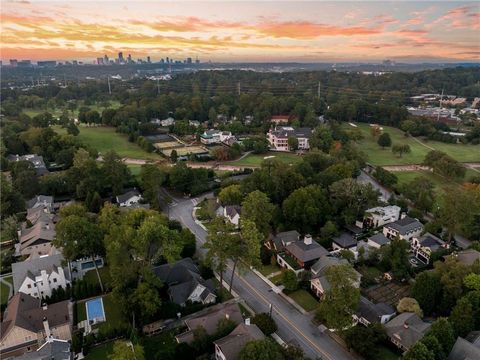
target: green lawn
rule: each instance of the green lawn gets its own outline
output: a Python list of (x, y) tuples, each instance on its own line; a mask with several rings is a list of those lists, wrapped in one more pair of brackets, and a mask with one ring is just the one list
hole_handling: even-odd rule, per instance
[(231, 162), (232, 165), (245, 166), (260, 166), (265, 159), (266, 158), (279, 160), (287, 164), (293, 164), (301, 162), (302, 156), (291, 153), (279, 152), (269, 152), (265, 154), (250, 154), (243, 159)]
[[(356, 123), (358, 129), (362, 131), (364, 138), (358, 142), (359, 149), (367, 154), (369, 162), (375, 165), (416, 164), (422, 163), (427, 153), (433, 149), (445, 152), (453, 158), (461, 162), (476, 162), (480, 161), (480, 145), (451, 144), (434, 141), (420, 140), (424, 145), (420, 144), (414, 137), (405, 137), (404, 133), (399, 129), (382, 125), (383, 131), (389, 133), (392, 140), (392, 144), (408, 144), (411, 149), (411, 154), (404, 154), (401, 158), (393, 154), (390, 148), (382, 149), (377, 143), (377, 138), (372, 137), (369, 124), (361, 123)], [(352, 125), (344, 124), (349, 129), (353, 129)]]
[(281, 274), (279, 274), (269, 279), (272, 283), (278, 286), (282, 284), (283, 273)]
[(85, 302), (78, 302), (76, 305), (76, 317), (77, 323), (79, 323), (87, 319), (86, 313), (86, 309)]
[[(63, 113), (63, 109), (57, 108), (53, 110), (51, 109), (46, 110), (39, 108), (25, 108), (21, 111), (31, 117), (33, 117), (39, 114), (43, 113), (47, 111), (51, 113), (55, 117), (59, 117)], [(96, 110), (101, 114), (105, 108), (99, 104), (96, 104), (87, 106), (92, 110)], [(121, 106), (120, 102), (115, 100), (110, 102), (109, 108), (116, 109)], [(83, 101), (79, 101), (76, 110), (74, 110), (73, 115), (74, 117), (78, 117), (78, 109), (84, 106)], [(70, 111), (68, 115), (71, 115)]]
[[(0, 290), (1, 294), (0, 299), (0, 303), (3, 305), (8, 303), (9, 295), (9, 287), (2, 282), (0, 284)], [(5, 280), (11, 284), (13, 284), (13, 280), (11, 276), (3, 279)]]
[(85, 360), (103, 360), (107, 359), (108, 355), (112, 353), (113, 351), (113, 346), (114, 342), (111, 342), (104, 344), (91, 349), (85, 358)]
[[(103, 284), (105, 288), (110, 288), (111, 280), (111, 278), (108, 266), (104, 266), (104, 267), (98, 269)], [(83, 280), (87, 282), (88, 283), (95, 285), (99, 284), (98, 277), (96, 272), (95, 269), (91, 269), (93, 270), (90, 270), (84, 275)]]
[(296, 302), (304, 309), (309, 312), (316, 309), (319, 305), (319, 301), (307, 291), (302, 289), (300, 289), (288, 294), (289, 298), (290, 297)]
[(257, 269), (262, 275), (267, 276), (270, 274), (277, 272), (281, 270), (278, 266), (269, 264), (270, 265), (263, 265), (262, 263), (262, 265), (257, 268)]
[(148, 337), (144, 338), (143, 343), (145, 355), (145, 359), (173, 359), (175, 355), (175, 349), (177, 345), (173, 332), (166, 332), (159, 335), (152, 337)]
[(116, 301), (112, 293), (109, 293), (102, 298), (105, 312), (106, 322), (101, 324), (99, 328), (107, 326), (115, 328), (123, 325), (126, 321), (122, 312), (122, 309)]
[[(127, 157), (136, 159), (157, 160), (162, 160), (161, 156), (155, 153), (149, 153), (145, 151), (136, 144), (128, 141), (127, 136), (124, 134), (117, 133), (113, 127), (94, 127), (80, 126), (79, 128), (80, 132), (78, 138), (85, 144), (90, 146), (95, 149), (101, 154), (103, 154), (110, 150), (114, 150), (122, 157)], [(65, 133), (65, 130), (56, 125), (55, 130), (59, 133)]]
[(128, 164), (127, 166), (130, 170), (131, 174), (135, 177), (138, 177), (140, 174), (141, 169), (142, 165), (132, 164)]
[(374, 357), (374, 360), (399, 360), (400, 358), (400, 356), (388, 348), (388, 347), (381, 345), (378, 350), (379, 350), (378, 354)]

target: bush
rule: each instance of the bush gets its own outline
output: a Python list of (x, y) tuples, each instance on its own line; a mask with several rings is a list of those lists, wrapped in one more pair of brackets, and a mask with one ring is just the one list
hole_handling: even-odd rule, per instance
[(266, 313), (262, 313), (255, 315), (252, 320), (252, 323), (258, 326), (258, 327), (264, 334), (268, 336), (273, 333), (277, 330), (277, 326), (274, 320)]
[(283, 273), (282, 277), (282, 281), (285, 287), (285, 290), (292, 292), (298, 289), (298, 280), (296, 275), (294, 271), (290, 270), (288, 270)]
[(260, 250), (260, 258), (263, 265), (267, 265), (271, 264), (271, 258), (273, 254), (273, 252), (269, 249), (264, 246), (262, 246)]

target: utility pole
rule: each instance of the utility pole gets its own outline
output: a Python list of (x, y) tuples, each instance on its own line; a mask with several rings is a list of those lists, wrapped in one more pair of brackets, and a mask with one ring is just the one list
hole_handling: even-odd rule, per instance
[(108, 85), (109, 93), (111, 96), (111, 87), (109, 77), (109, 75), (107, 75), (107, 79)]
[(160, 95), (159, 78), (157, 78), (157, 95)]
[(64, 86), (67, 87), (66, 79), (66, 75), (64, 72)]
[(439, 104), (439, 109), (437, 117), (437, 122), (439, 122), (441, 110), (442, 108), (442, 102), (444, 91), (444, 90), (442, 87), (442, 91)]
[(237, 84), (237, 91), (239, 97), (241, 93), (241, 85), (239, 81)]
[(318, 84), (317, 95), (318, 99), (320, 99), (321, 93), (321, 84), (319, 80)]

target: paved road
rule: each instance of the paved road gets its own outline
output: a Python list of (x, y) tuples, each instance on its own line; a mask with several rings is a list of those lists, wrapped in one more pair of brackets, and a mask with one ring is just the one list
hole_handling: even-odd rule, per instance
[[(327, 335), (320, 332), (311, 322), (312, 315), (303, 315), (279, 295), (272, 292), (270, 287), (261, 279), (251, 271), (245, 269), (234, 280), (233, 288), (247, 303), (256, 312), (268, 312), (271, 303), (273, 307), (273, 316), (278, 326), (278, 334), (285, 342), (293, 342), (301, 346), (307, 356), (313, 359), (344, 360), (354, 359), (354, 357), (345, 350)], [(204, 255), (205, 251), (202, 247), (206, 239), (207, 234), (205, 230), (196, 223), (192, 216), (193, 207), (204, 198), (213, 195), (210, 193), (196, 199), (182, 198), (172, 198), (168, 212), (170, 218), (178, 220), (195, 234), (197, 241), (197, 250), (200, 255)], [(231, 264), (225, 275), (226, 280), (230, 278), (231, 272)], [(162, 199), (168, 194), (164, 191)]]
[(357, 178), (357, 180), (361, 183), (365, 183), (363, 184), (370, 183), (373, 187), (373, 188), (379, 191), (381, 195), (381, 200), (387, 203), (393, 193), (386, 188), (381, 185), (374, 179), (364, 171), (362, 169), (360, 173), (360, 174)]

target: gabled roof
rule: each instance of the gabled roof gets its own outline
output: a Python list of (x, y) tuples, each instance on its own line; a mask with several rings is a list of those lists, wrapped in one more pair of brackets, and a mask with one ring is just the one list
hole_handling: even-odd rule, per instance
[(40, 348), (35, 351), (26, 353), (16, 358), (18, 360), (68, 360), (72, 359), (72, 355), (70, 349), (70, 344), (68, 341), (55, 339), (48, 339)]
[(423, 224), (419, 221), (417, 219), (411, 218), (407, 216), (408, 217), (406, 217), (384, 226), (392, 228), (396, 230), (402, 235), (403, 235), (417, 228), (423, 228)]
[(300, 237), (300, 234), (295, 230), (290, 230), (292, 231), (281, 232), (276, 235), (271, 237), (273, 242), (274, 242), (277, 249), (278, 250), (282, 249), (284, 245), (282, 244), (286, 244), (298, 241)]
[(337, 265), (348, 264), (348, 262), (346, 259), (327, 255), (328, 256), (324, 256), (320, 257), (318, 261), (312, 266), (310, 270), (317, 275), (323, 275), (328, 267)]
[(285, 139), (289, 137), (306, 138), (310, 138), (312, 134), (312, 129), (307, 127), (301, 128), (296, 128), (288, 126), (278, 126), (272, 132), (273, 135), (278, 138), (285, 138)]
[(332, 240), (341, 247), (346, 249), (349, 248), (353, 247), (357, 245), (357, 240), (351, 235), (347, 233), (342, 233), (341, 235), (333, 238)]
[(290, 253), (297, 259), (302, 262), (308, 262), (320, 258), (320, 257), (329, 253), (325, 248), (316, 242), (317, 241), (312, 240), (311, 244), (307, 244), (303, 241), (296, 241), (286, 246), (285, 249)]
[(395, 339), (402, 344), (402, 346), (408, 350), (412, 346), (425, 335), (431, 324), (425, 322), (414, 313), (410, 312), (406, 312), (400, 314), (385, 324), (385, 328), (388, 336)]
[(37, 196), (27, 201), (26, 206), (27, 208), (31, 208), (41, 206), (45, 206), (52, 207), (54, 202), (54, 200), (53, 196), (39, 195), (37, 195)]
[[(36, 276), (40, 275), (41, 270), (45, 270), (48, 274), (58, 271), (57, 267), (62, 267), (63, 256), (60, 254), (55, 254), (57, 255), (44, 256), (25, 261), (14, 263), (12, 264), (13, 284), (14, 288), (14, 292), (18, 292), (26, 277), (29, 276), (34, 280)], [(65, 275), (68, 281), (69, 277), (68, 271), (65, 271)]]
[(431, 233), (427, 233), (423, 235), (418, 239), (421, 246), (430, 248), (432, 251), (436, 251), (445, 245), (445, 242)]
[(230, 334), (214, 342), (221, 350), (227, 360), (237, 360), (241, 351), (246, 344), (251, 341), (256, 340), (261, 340), (265, 337), (261, 330), (254, 324), (248, 325), (242, 323), (237, 326)]
[(33, 244), (38, 240), (42, 240), (45, 242), (51, 242), (55, 237), (55, 227), (54, 222), (46, 219), (39, 219), (32, 227), (22, 230), (20, 234), (20, 250), (23, 251), (27, 247)]
[(460, 337), (458, 337), (448, 357), (448, 360), (471, 360), (480, 359), (480, 347), (476, 346), (470, 342)]
[(121, 203), (125, 202), (134, 197), (140, 195), (140, 193), (138, 190), (134, 189), (132, 190), (126, 192), (126, 193), (119, 195), (116, 197), (117, 201), (117, 203)]
[(226, 205), (224, 209), (227, 216), (231, 218), (235, 217), (237, 215), (241, 216), (241, 207), (237, 205)]
[(15, 325), (28, 331), (35, 332), (43, 330), (43, 319), (46, 317), (51, 328), (66, 324), (70, 324), (69, 307), (69, 302), (68, 300), (48, 305), (46, 308), (42, 307), (41, 300), (35, 298), (29, 295), (22, 293), (17, 293), (11, 300), (7, 307), (4, 315), (4, 319), (0, 327), (0, 337), (3, 338)]
[(381, 246), (386, 245), (390, 243), (390, 239), (389, 239), (382, 233), (380, 232), (368, 238), (368, 240), (370, 240), (375, 243)]
[(385, 303), (381, 303), (375, 304), (366, 298), (361, 295), (357, 311), (357, 317), (363, 317), (371, 323), (376, 323), (380, 322), (381, 317), (385, 315), (390, 315), (395, 314), (395, 310), (389, 305)]
[(472, 265), (475, 261), (480, 260), (480, 252), (476, 250), (472, 249), (468, 249), (468, 250), (459, 251), (458, 253), (450, 255), (450, 256), (454, 257), (461, 263), (467, 265)]

